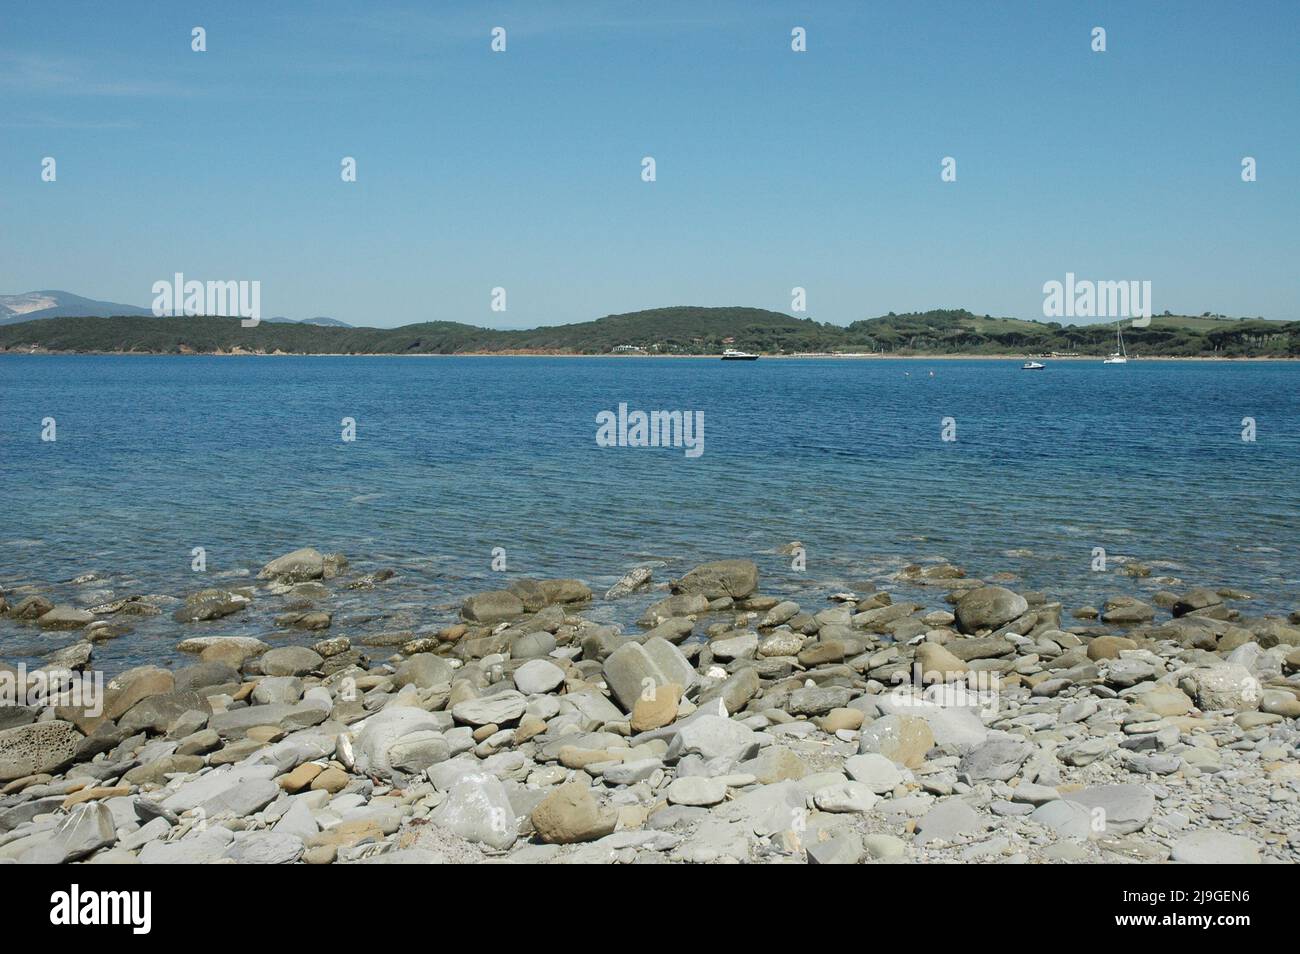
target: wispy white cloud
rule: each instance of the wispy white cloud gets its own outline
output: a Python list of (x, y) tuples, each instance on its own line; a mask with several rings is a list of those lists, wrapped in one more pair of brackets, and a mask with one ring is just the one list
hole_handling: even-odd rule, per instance
[(0, 53), (0, 88), (20, 93), (107, 97), (160, 97), (193, 95), (193, 90), (170, 81), (124, 76), (114, 67), (63, 58), (26, 53)]

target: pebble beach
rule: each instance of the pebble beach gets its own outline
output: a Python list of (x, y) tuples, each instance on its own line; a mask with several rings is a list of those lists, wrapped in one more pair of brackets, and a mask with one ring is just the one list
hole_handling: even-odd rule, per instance
[[(333, 611), (342, 594), (364, 592), (380, 602), (401, 574), (307, 547), (275, 558), (242, 582), (176, 594), (126, 593), (88, 575), (112, 597), (90, 606), (54, 601), (59, 589), (26, 582), (0, 597), (5, 626), (67, 641), (39, 660), (0, 659), (0, 863), (721, 863), (1296, 863), (1300, 853), (1300, 614), (1256, 614), (1249, 591), (1227, 588), (1123, 589), (1095, 607), (998, 583), (950, 562), (919, 562), (898, 568), (893, 583), (796, 600), (766, 594), (756, 562), (723, 558), (669, 575), (645, 565), (596, 592), (582, 580), (505, 577), (500, 589), (458, 594), (440, 618), (406, 630), (359, 627)], [(170, 619), (178, 658), (107, 673), (95, 667), (96, 647), (151, 617)], [(266, 618), (265, 637), (222, 634), (232, 619)]]

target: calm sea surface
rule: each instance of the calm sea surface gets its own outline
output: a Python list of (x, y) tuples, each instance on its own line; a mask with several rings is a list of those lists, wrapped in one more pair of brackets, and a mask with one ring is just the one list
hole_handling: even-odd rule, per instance
[[(1018, 361), (797, 359), (740, 363), (678, 359), (286, 357), (276, 358), (0, 356), (0, 587), (31, 585), (60, 602), (84, 604), (132, 593), (182, 594), (205, 585), (233, 585), (273, 556), (304, 545), (345, 552), (356, 569), (395, 568), (399, 577), (370, 593), (338, 590), (333, 634), (441, 625), (467, 591), (503, 584), (491, 568), (492, 548), (504, 547), (509, 577), (575, 575), (601, 591), (631, 566), (652, 562), (661, 581), (704, 559), (744, 555), (760, 562), (764, 592), (813, 599), (869, 580), (883, 586), (907, 562), (947, 558), (980, 577), (1006, 571), (1071, 607), (1121, 593), (1149, 597), (1163, 575), (1194, 585), (1233, 585), (1258, 595), (1249, 612), (1290, 611), (1300, 606), (1300, 363), (1049, 361), (1045, 372), (1022, 372)], [(596, 415), (624, 403), (633, 409), (704, 411), (705, 452), (693, 460), (680, 449), (600, 448), (595, 441)], [(95, 649), (104, 668), (166, 657), (183, 634), (269, 633), (275, 599), (263, 609), (199, 626), (135, 618), (136, 631)], [(1, 621), (2, 659), (32, 658), (73, 638)], [(631, 625), (646, 598), (596, 607), (591, 615)], [(807, 549), (807, 572), (796, 572), (776, 549), (796, 539)], [(1152, 564), (1153, 580), (1134, 580), (1118, 571), (1124, 557)], [(1106, 548), (1110, 573), (1091, 572), (1093, 547)], [(206, 548), (208, 572), (191, 572), (191, 550)], [(42, 418), (57, 420), (57, 441), (41, 442)], [(955, 418), (957, 441), (941, 441), (941, 419)], [(344, 417), (356, 419), (357, 441), (340, 440)], [(1257, 441), (1241, 440), (1245, 417), (1256, 420)], [(90, 571), (102, 579), (76, 587), (65, 581)]]

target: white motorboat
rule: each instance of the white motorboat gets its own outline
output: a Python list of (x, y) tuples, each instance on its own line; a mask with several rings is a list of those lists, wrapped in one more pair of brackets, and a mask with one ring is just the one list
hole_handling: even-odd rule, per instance
[(1022, 365), (1022, 370), (1041, 370), (1045, 368), (1045, 364), (1035, 361), (1029, 361)]
[(759, 359), (759, 355), (733, 349), (726, 349), (722, 355), (722, 360), (727, 361), (751, 361)]

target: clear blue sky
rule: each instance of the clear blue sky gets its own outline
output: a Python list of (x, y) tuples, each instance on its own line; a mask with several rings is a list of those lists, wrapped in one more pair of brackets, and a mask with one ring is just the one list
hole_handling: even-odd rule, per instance
[[(96, 3), (5, 4), (0, 25), (0, 294), (53, 288), (147, 307), (152, 283), (182, 270), (189, 278), (261, 280), (263, 312), (385, 326), (439, 318), (497, 327), (527, 327), (672, 304), (749, 305), (789, 311), (791, 286), (807, 287), (810, 317), (842, 323), (887, 312), (943, 307), (1041, 318), (1043, 283), (1073, 270), (1080, 278), (1152, 280), (1154, 309), (1300, 319), (1300, 2), (1060, 2), (378, 3)], [(1258, 182), (1242, 183), (1239, 164), (1244, 155), (1258, 159)], [(340, 181), (341, 157), (357, 157), (359, 182)], [(808, 53), (790, 52), (791, 27), (807, 28)], [(508, 312), (489, 310), (491, 287), (508, 289)], [(957, 158), (957, 183), (940, 182), (941, 157)], [(640, 181), (641, 156), (656, 157), (658, 182)], [(508, 29), (507, 53), (490, 52), (490, 29)], [(190, 29), (205, 26), (209, 52), (191, 52)], [(40, 181), (42, 157), (57, 158), (58, 182)], [(1090, 51), (1092, 27), (1107, 29), (1107, 53)]]

